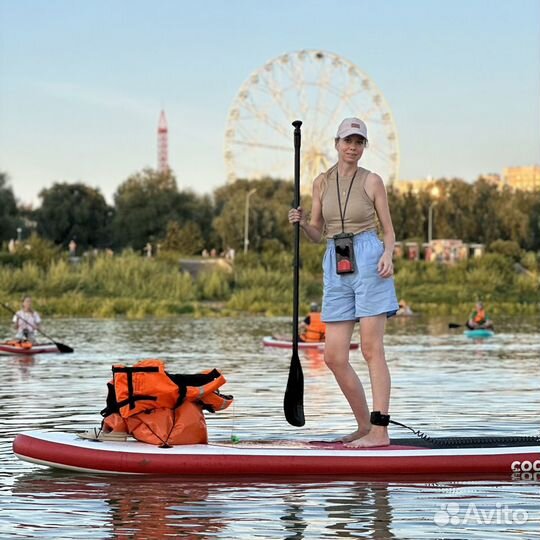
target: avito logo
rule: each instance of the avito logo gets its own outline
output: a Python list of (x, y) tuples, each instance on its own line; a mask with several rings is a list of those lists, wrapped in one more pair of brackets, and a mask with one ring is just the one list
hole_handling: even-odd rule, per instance
[(440, 510), (436, 512), (433, 519), (436, 525), (443, 527), (475, 524), (482, 525), (509, 525), (511, 524), (522, 525), (527, 522), (529, 517), (527, 511), (520, 509), (513, 509), (507, 505), (503, 505), (498, 503), (493, 507), (484, 508), (476, 506), (474, 502), (468, 504), (465, 508), (454, 502), (441, 505)]

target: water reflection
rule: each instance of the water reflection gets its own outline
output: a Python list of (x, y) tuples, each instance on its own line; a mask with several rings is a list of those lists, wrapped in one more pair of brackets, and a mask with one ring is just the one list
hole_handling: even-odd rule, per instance
[(324, 370), (326, 367), (324, 360), (324, 351), (316, 349), (308, 349), (301, 351), (304, 358), (307, 359), (308, 363), (310, 369), (315, 371)]
[(14, 364), (18, 367), (19, 373), (21, 380), (26, 380), (30, 377), (31, 373), (31, 368), (36, 362), (36, 358), (32, 356), (28, 357), (14, 357), (13, 360)]
[[(16, 479), (12, 488), (11, 509), (19, 509), (19, 520), (14, 530), (15, 536), (39, 534), (45, 522), (49, 537), (64, 538), (80, 536), (83, 529), (87, 538), (128, 538), (145, 539), (171, 537), (184, 538), (277, 538), (292, 539), (315, 538), (371, 538), (379, 540), (402, 538), (398, 531), (410, 512), (418, 521), (422, 515), (433, 522), (423, 524), (438, 529), (432, 519), (438, 507), (428, 500), (433, 496), (438, 502), (473, 497), (483, 489), (494, 490), (496, 486), (511, 485), (510, 477), (506, 476), (459, 480), (432, 476), (385, 479), (378, 477), (363, 480), (308, 478), (295, 482), (288, 478), (230, 480), (186, 479), (155, 477), (108, 477), (43, 471), (24, 474)], [(426, 502), (418, 515), (418, 510), (407, 496), (418, 499), (418, 489)], [(78, 515), (76, 526), (70, 516)], [(22, 508), (32, 508), (31, 512), (20, 512)]]
[[(76, 349), (74, 355), (45, 355), (28, 359), (2, 357), (3, 377), (0, 411), (0, 537), (99, 538), (223, 538), (230, 539), (412, 538), (511, 538), (519, 534), (531, 538), (533, 521), (522, 526), (446, 531), (434, 524), (433, 515), (449, 502), (475, 501), (488, 507), (508, 503), (527, 509), (538, 520), (538, 478), (397, 478), (254, 479), (226, 480), (209, 479), (104, 477), (50, 472), (16, 459), (11, 452), (11, 441), (18, 432), (30, 429), (81, 431), (95, 424), (103, 407), (112, 363), (130, 363), (146, 357), (161, 357), (173, 373), (190, 373), (213, 367), (221, 368), (228, 380), (225, 391), (236, 396), (235, 406), (207, 418), (211, 441), (226, 440), (233, 433), (241, 439), (284, 439), (311, 440), (330, 439), (351, 430), (353, 418), (324, 362), (323, 353), (317, 350), (300, 351), (305, 377), (306, 426), (301, 431), (288, 425), (283, 418), (283, 396), (292, 351), (261, 347), (262, 336), (286, 331), (290, 326), (289, 318), (212, 319), (199, 320), (183, 319), (132, 321), (50, 321), (47, 333)], [(393, 378), (392, 409), (393, 418), (433, 435), (532, 435), (538, 433), (540, 332), (538, 317), (517, 323), (500, 321), (495, 338), (478, 344), (448, 330), (448, 320), (411, 317), (388, 322), (386, 351)], [(351, 358), (369, 392), (368, 371), (359, 351), (351, 351)], [(407, 437), (410, 433), (394, 430), (392, 437)]]

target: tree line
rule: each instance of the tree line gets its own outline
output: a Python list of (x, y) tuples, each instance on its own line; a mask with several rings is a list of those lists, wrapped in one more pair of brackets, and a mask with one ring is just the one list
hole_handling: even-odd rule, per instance
[[(219, 187), (210, 195), (199, 195), (189, 190), (179, 190), (174, 174), (145, 169), (126, 179), (115, 192), (113, 206), (107, 203), (100, 190), (81, 183), (58, 182), (40, 192), (41, 205), (34, 209), (18, 205), (6, 173), (0, 173), (0, 243), (17, 237), (17, 229), (21, 229), (23, 239), (33, 233), (65, 249), (73, 239), (81, 250), (91, 248), (121, 250), (128, 248), (141, 251), (148, 243), (188, 255), (199, 254), (204, 249), (221, 251), (230, 248), (240, 251), (243, 247), (246, 197), (250, 190), (256, 190), (249, 200), (249, 248), (253, 252), (273, 251), (292, 248), (292, 236), (286, 213), (293, 201), (293, 184), (288, 181), (266, 178), (259, 180), (242, 180)], [(433, 213), (433, 238), (458, 238), (466, 242), (479, 242), (489, 245), (499, 240), (509, 241), (528, 251), (540, 252), (540, 192), (513, 191), (506, 187), (501, 190), (480, 177), (475, 183), (469, 183), (459, 179), (441, 179), (433, 182), (439, 190), (436, 198), (430, 190), (400, 192), (389, 186), (388, 199), (397, 239), (423, 241), (427, 239), (428, 213), (431, 205)], [(309, 210), (311, 200), (304, 196), (302, 205)]]

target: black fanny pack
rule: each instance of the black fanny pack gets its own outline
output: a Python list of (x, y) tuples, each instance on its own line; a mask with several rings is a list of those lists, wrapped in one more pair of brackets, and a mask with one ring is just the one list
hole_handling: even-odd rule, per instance
[(342, 274), (355, 273), (354, 247), (353, 242), (354, 235), (350, 233), (339, 233), (333, 237), (336, 254), (336, 274)]

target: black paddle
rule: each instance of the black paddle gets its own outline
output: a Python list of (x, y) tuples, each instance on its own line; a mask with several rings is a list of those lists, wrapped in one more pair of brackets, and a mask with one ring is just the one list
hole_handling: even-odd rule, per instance
[[(302, 368), (298, 354), (298, 341), (299, 337), (298, 332), (299, 302), (299, 258), (300, 236), (300, 223), (294, 223), (294, 260), (293, 283), (293, 329), (292, 354), (287, 385), (284, 398), (284, 411), (286, 419), (293, 426), (300, 427), (304, 425), (305, 421), (303, 405), (304, 381)], [(301, 121), (297, 120), (292, 123), (294, 127), (294, 149), (295, 153), (294, 170), (294, 200), (293, 204), (294, 208), (298, 208), (300, 204), (300, 171)]]
[(494, 330), (493, 326), (489, 327), (484, 327), (474, 328), (468, 327), (466, 324), (450, 323), (449, 322), (448, 327), (451, 329), (462, 327), (466, 326), (469, 330), (482, 329), (491, 330), (493, 331)]
[[(66, 345), (59, 342), (54, 341), (53, 339), (48, 336), (38, 328), (25, 319), (23, 319), (26, 323), (50, 341), (53, 342), (61, 353), (73, 353), (74, 349)], [(15, 311), (5, 304), (1, 303), (0, 305), (17, 317), (20, 318)]]

